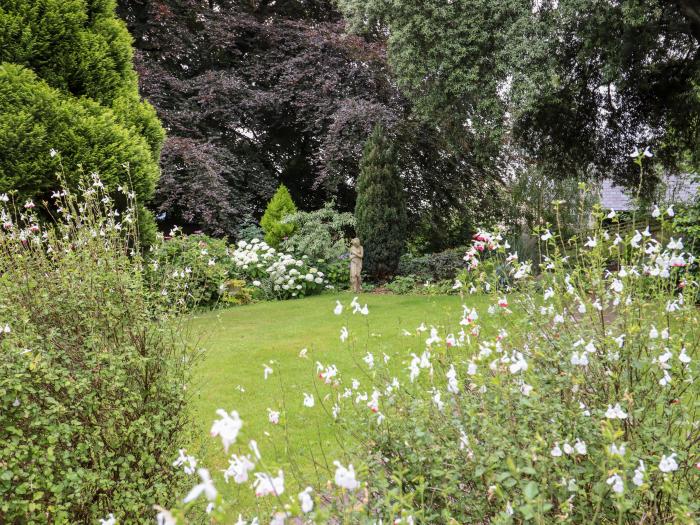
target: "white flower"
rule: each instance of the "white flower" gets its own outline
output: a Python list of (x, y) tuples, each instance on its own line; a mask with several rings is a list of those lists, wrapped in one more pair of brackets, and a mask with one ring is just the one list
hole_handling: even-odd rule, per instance
[(547, 229), (543, 235), (541, 235), (541, 240), (543, 241), (547, 241), (553, 237), (553, 234)]
[(570, 455), (574, 452), (574, 449), (568, 442), (563, 445), (563, 450), (565, 454)]
[(369, 314), (368, 305), (366, 304), (359, 310), (361, 314), (366, 316), (367, 315)]
[(587, 353), (582, 351), (579, 355), (579, 352), (573, 352), (571, 358), (571, 364), (579, 366), (587, 366), (589, 363)]
[(609, 446), (609, 451), (611, 455), (616, 455), (622, 457), (625, 455), (626, 451), (626, 446), (623, 444), (618, 447), (615, 443), (614, 443)]
[(669, 457), (663, 455), (661, 460), (659, 464), (659, 471), (666, 473), (675, 471), (678, 469), (678, 465), (675, 459), (676, 453), (672, 453)]
[(635, 469), (634, 476), (632, 480), (633, 484), (637, 486), (641, 486), (644, 482), (644, 478), (645, 466), (642, 460), (639, 461), (639, 466)]
[(574, 448), (578, 454), (582, 455), (586, 455), (587, 453), (587, 447), (585, 442), (580, 440), (577, 438)]
[(659, 337), (659, 333), (655, 326), (652, 325), (652, 326), (649, 332), (649, 338), (651, 339), (655, 339)]
[(298, 498), (301, 505), (302, 512), (306, 513), (310, 512), (313, 508), (313, 500), (309, 494), (313, 491), (312, 487), (306, 487), (306, 489), (298, 494)]
[(642, 237), (641, 233), (637, 230), (635, 230), (635, 234), (632, 239), (631, 238), (630, 245), (634, 248), (639, 248)]
[(334, 314), (337, 315), (341, 315), (343, 310), (343, 305), (339, 302), (341, 301), (336, 301), (336, 305), (334, 309)]
[(659, 208), (656, 204), (651, 214), (652, 218), (656, 218), (660, 217), (661, 213), (660, 209)]
[(625, 419), (629, 416), (624, 412), (619, 403), (616, 403), (615, 406), (609, 405), (607, 410), (604, 416), (609, 419)]
[(682, 242), (682, 239), (679, 238), (676, 242), (672, 237), (667, 245), (667, 249), (672, 250), (681, 250), (685, 247), (684, 246)]
[(524, 396), (528, 397), (533, 389), (531, 385), (524, 383), (520, 386), (520, 391)]
[(614, 209), (611, 208), (609, 213), (608, 213), (606, 217), (609, 219), (614, 219), (612, 218), (616, 217), (616, 213)]
[(614, 279), (611, 284), (611, 288), (614, 292), (618, 293), (622, 292), (622, 291), (624, 287), (622, 281), (618, 279)]
[(349, 335), (348, 329), (346, 327), (342, 327), (341, 329), (340, 338), (341, 342), (345, 342), (348, 339)]
[(447, 391), (451, 393), (455, 394), (459, 392), (459, 384), (457, 380), (456, 374), (456, 370), (454, 369), (454, 365), (450, 365), (450, 368), (446, 374), (448, 380)]
[(197, 465), (197, 461), (195, 457), (187, 455), (185, 449), (179, 449), (179, 457), (172, 463), (173, 467), (178, 467), (183, 466), (183, 469), (186, 474), (190, 475), (194, 473)]
[(352, 463), (346, 469), (339, 461), (335, 461), (332, 463), (336, 466), (335, 477), (335, 484), (340, 487), (349, 490), (356, 490), (360, 485), (359, 481), (356, 480), (355, 472)]
[(367, 353), (365, 357), (363, 357), (363, 361), (368, 365), (368, 368), (372, 369), (374, 366), (374, 357), (372, 353), (368, 352)]
[(265, 381), (273, 372), (273, 369), (267, 365), (265, 363), (264, 366), (264, 377)]
[(310, 408), (314, 407), (315, 403), (314, 396), (311, 394), (305, 393), (303, 394), (304, 398), (303, 405), (306, 407)]
[(268, 408), (268, 418), (269, 422), (273, 424), (277, 424), (279, 423), (280, 413), (279, 411), (275, 411)]
[(167, 510), (155, 505), (154, 509), (159, 511), (156, 516), (156, 521), (157, 525), (177, 525), (177, 522), (173, 515)]
[(509, 367), (510, 372), (513, 374), (523, 371), (527, 370), (528, 366), (527, 362), (526, 362), (522, 353), (515, 351), (512, 358), (513, 362)]
[(198, 498), (203, 492), (209, 501), (215, 500), (217, 495), (217, 491), (212, 481), (207, 469), (199, 468), (197, 472), (202, 482), (194, 487), (190, 491), (183, 501), (184, 503), (188, 503)]
[(616, 473), (607, 479), (606, 483), (612, 487), (613, 492), (619, 494), (624, 491), (624, 486), (622, 478)]
[(237, 411), (232, 411), (229, 416), (224, 409), (219, 409), (215, 412), (220, 415), (221, 419), (214, 421), (210, 432), (212, 437), (220, 436), (221, 440), (226, 452), (227, 452), (230, 445), (235, 442), (243, 423), (238, 414)]
[(246, 482), (248, 479), (248, 472), (253, 470), (255, 468), (255, 464), (251, 460), (250, 456), (238, 456), (233, 454), (229, 460), (229, 467), (224, 471), (224, 477), (227, 484), (230, 477), (233, 477), (235, 483), (240, 484)]
[(271, 495), (280, 496), (284, 491), (284, 479), (283, 470), (278, 470), (278, 476), (273, 478), (270, 474), (264, 473), (255, 473), (255, 477), (256, 479), (253, 485), (256, 497), (261, 497)]
[(554, 291), (551, 287), (547, 289), (546, 289), (544, 293), (544, 300), (546, 301), (551, 298), (555, 295)]
[(678, 358), (682, 363), (687, 364), (691, 362), (691, 358), (686, 354), (686, 350), (685, 347), (683, 347), (680, 354), (679, 354)]
[(584, 246), (591, 248), (592, 248), (596, 247), (597, 243), (597, 239), (595, 237), (593, 238), (589, 237), (586, 239), (588, 239)]
[(662, 386), (666, 386), (671, 383), (672, 379), (670, 375), (667, 370), (663, 370), (663, 377), (659, 380), (659, 384)]
[(558, 457), (562, 456), (562, 451), (558, 443), (555, 443), (555, 444), (550, 453), (552, 457)]
[(675, 214), (674, 210), (672, 205), (668, 207), (666, 211), (668, 216), (671, 217), (673, 217)]
[(103, 519), (99, 519), (99, 521), (100, 525), (116, 525), (116, 519), (112, 513), (110, 513), (107, 518)]
[(262, 283), (259, 280), (255, 280), (252, 282), (253, 286), (258, 287), (260, 287)]

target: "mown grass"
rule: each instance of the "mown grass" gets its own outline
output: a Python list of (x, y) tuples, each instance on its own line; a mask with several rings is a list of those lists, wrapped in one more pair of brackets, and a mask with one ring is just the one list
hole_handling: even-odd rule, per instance
[[(205, 354), (197, 367), (193, 405), (197, 433), (202, 439), (190, 447), (190, 451), (198, 454), (217, 476), (228, 464), (220, 443), (207, 435), (216, 409), (237, 410), (244, 422), (242, 436), (229, 453), (250, 453), (246, 445), (251, 438), (257, 440), (266, 468), (273, 471), (283, 468), (292, 488), (296, 485), (291, 479), (296, 476), (306, 484), (318, 486), (318, 481), (329, 477), (328, 464), (343, 457), (343, 450), (348, 443), (338, 440), (331, 418), (322, 407), (313, 385), (318, 383), (315, 363), (336, 364), (346, 384), (355, 377), (362, 381), (367, 368), (362, 358), (369, 349), (378, 360), (386, 353), (396, 369), (405, 369), (412, 352), (421, 353), (427, 333), (418, 334), (415, 329), (422, 323), (439, 327), (441, 332), (458, 331), (464, 302), (484, 312), (488, 301), (487, 297), (362, 295), (358, 301), (369, 304), (370, 316), (353, 315), (348, 306), (353, 296), (349, 293), (329, 294), (298, 300), (262, 303), (211, 312), (198, 316), (191, 322), (192, 334), (200, 340)], [(229, 497), (239, 497), (243, 511), (255, 505), (248, 484), (237, 486), (231, 480)], [(317, 405), (311, 409), (303, 406), (303, 392), (314, 393)], [(268, 408), (282, 412), (280, 425), (272, 425), (268, 420)], [(351, 335), (347, 343), (341, 343), (339, 337), (341, 326), (347, 326)], [(341, 316), (332, 314), (337, 299), (346, 306)], [(267, 381), (263, 379), (264, 364), (269, 364), (274, 371)], [(305, 347), (308, 359), (300, 358), (299, 353)], [(481, 325), (488, 325), (488, 319), (482, 319)], [(411, 332), (413, 336), (405, 336), (404, 330)]]

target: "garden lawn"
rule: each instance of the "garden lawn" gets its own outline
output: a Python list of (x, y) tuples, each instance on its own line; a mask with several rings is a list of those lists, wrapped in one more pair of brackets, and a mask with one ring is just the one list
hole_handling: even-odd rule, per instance
[[(208, 436), (216, 409), (237, 410), (244, 422), (242, 433), (229, 453), (249, 453), (247, 442), (252, 438), (258, 442), (265, 468), (276, 473), (278, 467), (284, 469), (289, 492), (296, 489), (295, 476), (305, 485), (318, 486), (319, 476), (328, 480), (333, 459), (343, 459), (343, 448), (349, 444), (338, 438), (329, 412), (334, 402), (327, 398), (321, 407), (318, 392), (325, 396), (330, 389), (318, 379), (315, 362), (337, 365), (345, 388), (355, 377), (362, 383), (368, 368), (362, 360), (369, 349), (379, 361), (386, 352), (396, 370), (407, 368), (411, 352), (422, 353), (429, 332), (418, 333), (416, 329), (422, 322), (439, 328), (441, 336), (449, 332), (458, 333), (463, 302), (485, 313), (489, 300), (486, 296), (420, 296), (360, 295), (359, 302), (369, 306), (370, 315), (352, 314), (349, 305), (354, 295), (347, 293), (322, 295), (298, 300), (261, 303), (210, 312), (195, 317), (191, 325), (193, 337), (198, 337), (205, 354), (196, 369), (195, 381), (194, 414), (198, 439), (188, 450), (203, 459), (217, 479), (228, 463), (219, 440)], [(240, 497), (243, 512), (254, 504), (248, 483), (238, 486), (230, 479), (228, 497)], [(282, 412), (279, 426), (268, 422), (268, 408)], [(303, 406), (304, 392), (314, 395), (316, 405), (311, 409)], [(350, 338), (343, 344), (339, 337), (342, 326), (348, 327)], [(336, 299), (346, 307), (341, 315), (333, 315)], [(274, 371), (264, 380), (264, 364), (268, 364)], [(488, 326), (488, 319), (481, 319), (482, 328)], [(305, 347), (307, 358), (298, 356)], [(411, 331), (412, 336), (404, 335), (403, 330)]]

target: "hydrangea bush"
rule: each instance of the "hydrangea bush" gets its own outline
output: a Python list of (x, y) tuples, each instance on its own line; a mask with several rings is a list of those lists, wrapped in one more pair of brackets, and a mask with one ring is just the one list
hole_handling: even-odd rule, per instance
[[(453, 324), (420, 327), (404, 333), (409, 349), (394, 357), (379, 353), (341, 324), (344, 312), (368, 316), (368, 306), (335, 304), (341, 341), (352, 351), (362, 346), (365, 373), (361, 381), (347, 376), (333, 364), (316, 363), (318, 379), (300, 401), (310, 410), (325, 410), (349, 456), (327, 468), (329, 483), (308, 484), (294, 474), (267, 468), (254, 440), (236, 449), (225, 474), (228, 481), (250, 486), (260, 500), (258, 516), (239, 516), (235, 502), (223, 497), (206, 470), (189, 469), (199, 480), (178, 508), (160, 513), (164, 523), (184, 523), (190, 507), (207, 503), (207, 510), (220, 522), (253, 523), (695, 523), (700, 509), (700, 400), (696, 377), (700, 340), (700, 313), (687, 298), (697, 292), (698, 284), (687, 271), (695, 258), (686, 252), (682, 240), (669, 235), (670, 208), (661, 220), (661, 235), (655, 239), (645, 226), (624, 233), (615, 222), (615, 212), (596, 211), (596, 218), (613, 226), (595, 228), (582, 239), (565, 241), (547, 228), (539, 232), (543, 264), (535, 273), (532, 262), (518, 260), (499, 232), (480, 231), (465, 257), (476, 276), (475, 289), (491, 291), (492, 305), (480, 311), (466, 303)], [(243, 422), (237, 413), (221, 411), (211, 431), (226, 448), (242, 437)], [(285, 414), (270, 410), (270, 423), (279, 423)], [(481, 271), (486, 260), (500, 271)]]
[(278, 251), (259, 239), (253, 239), (249, 242), (244, 240), (239, 241), (235, 249), (230, 255), (236, 269), (256, 286), (261, 288), (268, 298), (284, 299), (302, 297), (318, 293), (327, 288), (331, 287), (325, 273), (309, 263), (308, 257), (304, 256), (297, 258), (290, 254)]

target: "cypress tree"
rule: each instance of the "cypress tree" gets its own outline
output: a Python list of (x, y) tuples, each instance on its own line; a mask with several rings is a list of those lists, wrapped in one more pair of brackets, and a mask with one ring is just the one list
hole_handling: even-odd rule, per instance
[[(13, 0), (0, 3), (0, 148), (0, 192), (17, 191), (18, 197), (48, 200), (49, 191), (58, 187), (57, 175), (59, 158), (67, 172), (77, 172), (80, 165), (84, 172), (97, 171), (111, 190), (119, 184), (133, 186), (141, 205), (152, 198), (159, 173), (158, 165), (164, 132), (153, 108), (140, 98), (133, 62), (131, 38), (123, 22), (116, 17), (114, 0)], [(56, 150), (60, 156), (49, 155), (50, 150)], [(70, 184), (73, 173), (66, 173)]]
[(395, 151), (381, 125), (376, 125), (365, 146), (360, 164), (360, 173), (357, 184), (357, 198), (355, 212), (357, 234), (364, 248), (364, 268), (371, 277), (382, 279), (387, 278), (395, 272), (405, 245), (407, 218), (403, 185), (397, 169)]
[(297, 209), (286, 186), (281, 184), (268, 204), (265, 212), (261, 220), (260, 224), (265, 234), (265, 242), (271, 246), (276, 248), (280, 246), (281, 241), (290, 236), (295, 231), (295, 224), (291, 222), (282, 222), (285, 217), (296, 213)]

